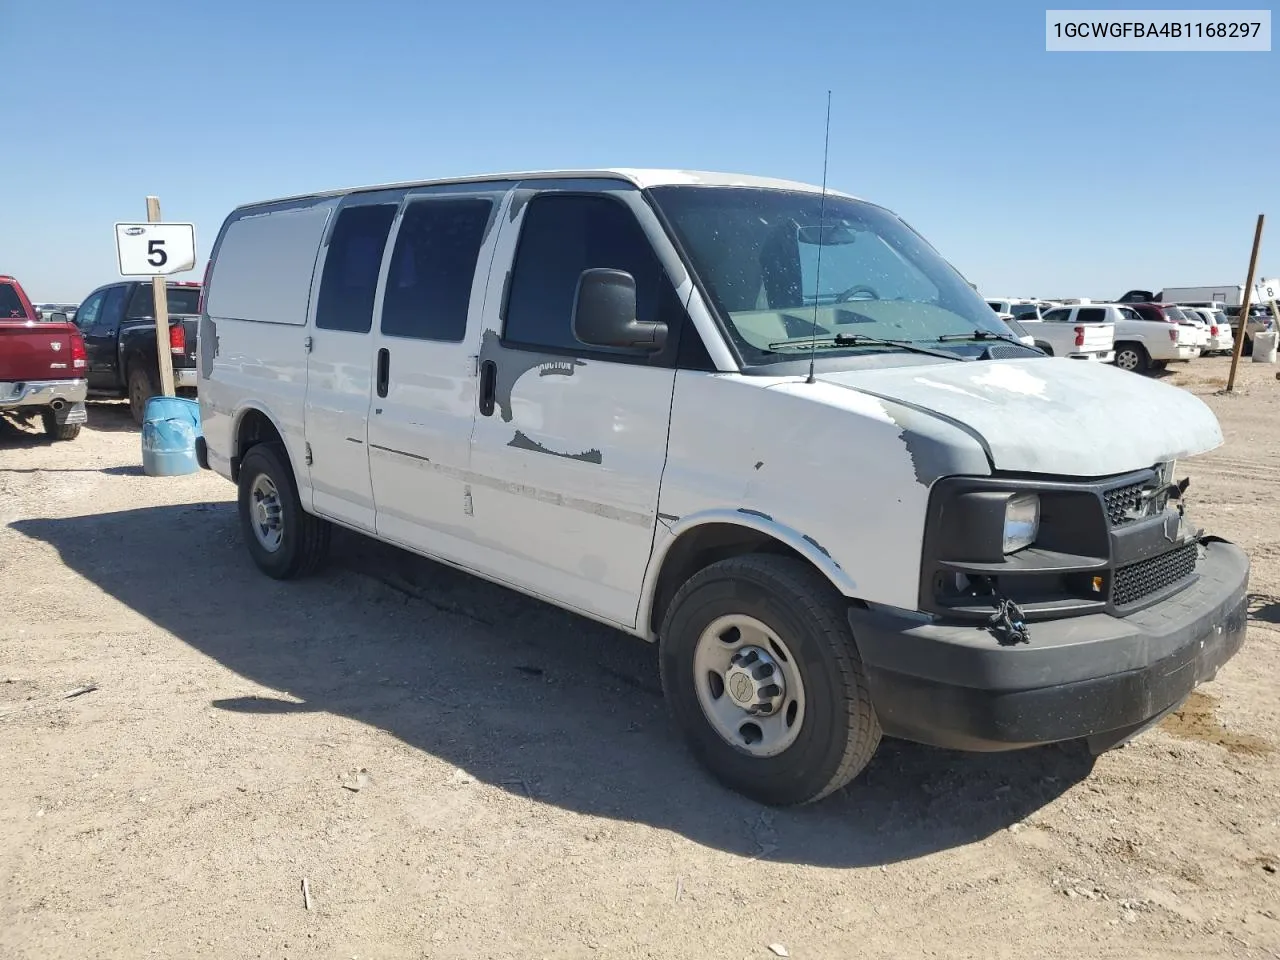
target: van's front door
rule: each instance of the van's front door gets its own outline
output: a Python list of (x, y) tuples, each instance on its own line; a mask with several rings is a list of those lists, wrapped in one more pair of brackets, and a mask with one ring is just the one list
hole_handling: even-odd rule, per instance
[[(575, 190), (575, 184), (547, 184), (535, 192), (518, 190), (498, 238), (479, 353), (480, 385), (470, 472), (476, 538), (493, 547), (491, 572), (560, 603), (621, 625), (635, 624), (637, 600), (652, 547), (673, 392), (678, 334), (683, 308), (636, 215), (652, 217), (636, 190), (616, 184)], [(588, 347), (575, 339), (571, 316), (581, 271), (594, 266), (625, 270), (636, 278), (639, 320), (666, 320), (673, 328), (666, 348), (659, 354)]]
[(392, 234), (375, 335), (374, 390), (368, 417), (369, 470), (376, 509), (376, 534), (426, 553), (470, 566), (475, 563), (465, 491), (476, 396), (475, 356), (487, 278), (497, 232), (497, 210), (508, 187), (434, 187), (408, 196)]
[(313, 298), (314, 312), (307, 363), (307, 386), (304, 417), (314, 512), (371, 532), (375, 529), (375, 516), (367, 446), (367, 416), (373, 389), (374, 360), (371, 329), (377, 288), (388, 236), (398, 208), (401, 195), (373, 194), (345, 198), (328, 230), (318, 260), (319, 283)]

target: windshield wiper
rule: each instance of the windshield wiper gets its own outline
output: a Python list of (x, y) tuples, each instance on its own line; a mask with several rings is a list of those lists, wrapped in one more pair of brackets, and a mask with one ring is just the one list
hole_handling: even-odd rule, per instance
[(861, 345), (890, 347), (921, 354), (954, 360), (964, 360), (965, 358), (957, 354), (942, 350), (937, 350), (921, 346), (913, 341), (877, 338), (861, 334), (849, 334), (839, 333), (832, 337), (804, 338), (776, 342), (768, 345), (770, 349), (787, 346), (797, 347), (820, 346), (857, 346)]
[(1035, 349), (1012, 336), (984, 330), (976, 329), (970, 333), (958, 334), (945, 334), (938, 337), (938, 342), (959, 341), (970, 341), (997, 340), (1011, 343), (1031, 349)]

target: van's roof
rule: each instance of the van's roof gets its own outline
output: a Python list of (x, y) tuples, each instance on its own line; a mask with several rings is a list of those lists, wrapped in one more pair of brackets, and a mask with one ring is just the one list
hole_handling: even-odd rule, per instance
[[(639, 188), (678, 185), (733, 186), (788, 190), (821, 194), (822, 187), (803, 182), (741, 174), (671, 169), (627, 168), (602, 168), (598, 169), (574, 169), (515, 172), (370, 185), (314, 192), (254, 202), (243, 206), (257, 206), (263, 204), (305, 199), (343, 196), (348, 194), (443, 185), (541, 179), (612, 179), (626, 181)], [(852, 195), (827, 187), (827, 194), (854, 199)]]

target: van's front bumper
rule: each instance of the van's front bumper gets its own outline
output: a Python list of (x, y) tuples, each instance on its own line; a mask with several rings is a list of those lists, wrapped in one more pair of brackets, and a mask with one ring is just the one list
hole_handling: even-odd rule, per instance
[(1095, 614), (1029, 624), (1029, 642), (1002, 647), (986, 628), (940, 625), (914, 615), (851, 607), (849, 615), (881, 726), (887, 735), (952, 749), (995, 751), (1081, 738), (1105, 745), (1123, 740), (1180, 704), (1197, 684), (1215, 677), (1218, 668), (1237, 652), (1245, 639), (1249, 561), (1241, 549), (1224, 541), (1210, 540), (1195, 582), (1170, 598), (1124, 618)]

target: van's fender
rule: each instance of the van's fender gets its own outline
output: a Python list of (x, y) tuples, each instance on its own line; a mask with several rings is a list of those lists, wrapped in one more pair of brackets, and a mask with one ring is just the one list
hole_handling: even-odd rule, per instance
[(815, 538), (777, 520), (765, 513), (750, 509), (721, 507), (699, 511), (672, 521), (660, 518), (656, 530), (654, 546), (642, 589), (638, 613), (637, 634), (655, 641), (660, 624), (651, 623), (651, 612), (663, 568), (672, 546), (685, 534), (697, 528), (711, 524), (736, 526), (762, 534), (790, 548), (807, 560), (830, 581), (841, 594), (850, 598), (856, 597), (857, 585), (853, 579)]
[(284, 443), (300, 496), (304, 505), (310, 505), (312, 492), (309, 481), (309, 472), (306, 468), (306, 448), (301, 423), (291, 430), (271, 408), (270, 404), (257, 397), (250, 397), (238, 402), (232, 414), (231, 449), (230, 464), (233, 472), (237, 472), (245, 451), (240, 447), (240, 434), (245, 419), (252, 414), (260, 415), (268, 421)]

